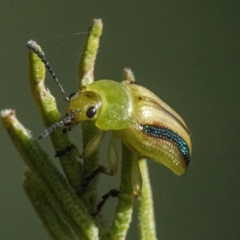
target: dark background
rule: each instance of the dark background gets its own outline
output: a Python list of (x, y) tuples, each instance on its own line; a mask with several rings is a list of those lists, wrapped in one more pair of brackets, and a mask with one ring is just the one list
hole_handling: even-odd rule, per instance
[[(153, 91), (181, 114), (187, 123), (192, 133), (193, 155), (187, 174), (182, 177), (177, 177), (164, 167), (152, 161), (148, 160), (155, 204), (156, 226), (159, 239), (175, 240), (180, 239), (189, 240), (240, 239), (240, 170), (239, 151), (240, 116), (239, 112), (240, 92), (239, 48), (240, 40), (239, 26), (240, 20), (239, 1), (211, 1), (207, 0), (197, 1), (133, 1), (129, 3), (122, 1), (52, 1), (16, 1), (1, 1), (0, 16), (0, 109), (9, 108), (16, 109), (18, 117), (36, 138), (44, 129), (32, 100), (28, 83), (28, 67), (26, 41), (32, 38), (40, 43), (67, 93), (75, 92), (77, 88), (77, 64), (87, 34), (73, 34), (79, 32), (85, 32), (92, 22), (92, 18), (103, 18), (104, 29), (95, 72), (96, 79), (121, 79), (123, 67), (132, 67), (138, 82)], [(48, 239), (45, 231), (22, 190), (24, 164), (11, 142), (4, 129), (0, 128), (0, 239), (8, 240), (23, 239)], [(66, 105), (52, 79), (48, 74), (47, 84), (57, 98), (60, 108), (64, 112)], [(115, 182), (109, 181), (109, 177), (103, 176), (99, 193), (102, 194), (110, 188), (118, 186), (117, 177)], [(137, 219), (135, 215), (127, 239), (137, 238)], [(116, 201), (112, 199), (103, 212), (111, 219)], [(46, 150), (53, 156), (48, 139), (41, 142)], [(81, 146), (79, 134), (76, 130), (72, 139)], [(103, 145), (102, 158), (105, 158)]]

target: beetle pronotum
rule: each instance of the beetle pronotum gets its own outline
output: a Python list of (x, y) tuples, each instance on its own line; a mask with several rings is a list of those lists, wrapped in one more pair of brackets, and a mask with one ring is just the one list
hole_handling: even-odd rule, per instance
[[(133, 162), (132, 167), (132, 176), (133, 195), (136, 197), (141, 195), (141, 175), (138, 163), (138, 159), (143, 158), (149, 158), (163, 164), (179, 176), (184, 174), (189, 163), (192, 151), (192, 146), (189, 131), (183, 119), (176, 112), (157, 96), (147, 89), (139, 85), (133, 80), (125, 80), (118, 82), (111, 80), (98, 80), (79, 90), (76, 94), (71, 94), (66, 100), (70, 102), (66, 115), (62, 120), (46, 129), (40, 137), (40, 139), (50, 134), (56, 128), (63, 127), (67, 131), (71, 129), (80, 122), (87, 120), (91, 120), (95, 122), (95, 126), (99, 129), (98, 133), (89, 141), (82, 155), (86, 158), (94, 152), (98, 148), (105, 131), (112, 131), (108, 153), (108, 159), (109, 171), (101, 166), (95, 170), (90, 175), (85, 178), (84, 187), (99, 171), (109, 175), (114, 175), (117, 171), (118, 160), (115, 145), (115, 139), (118, 138), (133, 152), (136, 157)], [(44, 56), (38, 49), (35, 42), (31, 40), (27, 43), (28, 48), (38, 55), (55, 80), (64, 96), (63, 89)], [(116, 191), (112, 191), (105, 195), (97, 210), (99, 211), (103, 203), (110, 195), (116, 196), (120, 193)], [(61, 152), (56, 155), (60, 155), (65, 152)]]

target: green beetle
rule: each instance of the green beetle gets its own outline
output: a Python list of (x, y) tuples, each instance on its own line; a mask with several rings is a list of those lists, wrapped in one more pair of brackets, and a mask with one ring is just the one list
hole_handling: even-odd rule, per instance
[[(161, 163), (180, 176), (184, 174), (189, 163), (192, 152), (192, 146), (189, 131), (183, 119), (176, 112), (157, 96), (147, 89), (139, 85), (134, 81), (126, 80), (119, 82), (108, 80), (98, 80), (79, 90), (76, 94), (72, 94), (67, 100), (69, 101), (69, 106), (67, 110), (66, 117), (46, 130), (41, 136), (41, 138), (46, 136), (58, 127), (63, 127), (67, 130), (71, 130), (75, 125), (83, 121), (90, 120), (94, 121), (96, 126), (99, 130), (97, 134), (91, 139), (84, 150), (83, 155), (86, 158), (94, 152), (98, 147), (106, 130), (112, 132), (109, 146), (108, 157), (109, 171), (101, 167), (96, 171), (92, 175), (88, 180), (92, 178), (99, 172), (103, 172), (110, 175), (114, 175), (117, 171), (118, 160), (115, 145), (115, 139), (118, 138), (135, 154), (136, 158), (133, 162), (132, 169), (132, 173), (133, 195), (138, 197), (141, 193), (141, 175), (138, 164), (138, 160), (142, 158), (149, 158)], [(28, 47), (39, 56), (55, 79), (63, 93), (62, 88), (44, 56), (38, 49), (35, 42), (29, 40)]]

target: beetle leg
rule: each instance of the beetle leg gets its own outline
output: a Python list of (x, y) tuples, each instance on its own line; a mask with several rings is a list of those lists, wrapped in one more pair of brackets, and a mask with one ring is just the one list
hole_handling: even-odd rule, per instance
[[(92, 216), (96, 216), (101, 210), (106, 201), (111, 197), (125, 197), (129, 199), (133, 199), (138, 197), (141, 196), (142, 184), (142, 178), (139, 165), (139, 158), (137, 154), (134, 154), (133, 157), (131, 172), (131, 179), (132, 183), (133, 195), (127, 194), (125, 194), (116, 189), (111, 190), (107, 193), (102, 196), (100, 201), (99, 202), (96, 207), (96, 212), (93, 213)], [(116, 153), (114, 137), (112, 137), (110, 141), (109, 150), (109, 152), (114, 151), (108, 156), (112, 155), (116, 155), (113, 157), (116, 158), (116, 160), (110, 160), (109, 158), (110, 164), (109, 162), (110, 173), (111, 171), (112, 169), (112, 174), (114, 172), (113, 169), (117, 170), (117, 156)], [(102, 171), (106, 174), (105, 170), (101, 169), (101, 171)], [(99, 169), (100, 165), (97, 169), (98, 169), (98, 173), (100, 172)], [(112, 165), (113, 163), (113, 167), (111, 170), (111, 163)]]
[(55, 157), (61, 157), (65, 155), (66, 153), (71, 151), (72, 149), (72, 145), (73, 144), (69, 145), (64, 149), (58, 150), (56, 150)]
[(115, 138), (112, 134), (110, 141), (108, 151), (108, 159), (109, 171), (111, 175), (112, 175), (116, 174), (118, 166), (118, 159), (115, 143)]
[(90, 215), (95, 216), (96, 216), (101, 210), (106, 201), (111, 197), (115, 197), (124, 198), (128, 200), (133, 201), (134, 199), (132, 195), (122, 193), (122, 192), (116, 189), (111, 189), (110, 191), (102, 196), (100, 201), (98, 203), (96, 207), (96, 212), (95, 212)]
[[(92, 154), (92, 153), (96, 151), (99, 146), (100, 143), (104, 135), (104, 132), (99, 130), (96, 135), (94, 135), (92, 139), (90, 139), (85, 148), (82, 155), (83, 155), (84, 158), (86, 158)], [(105, 171), (105, 168), (102, 166), (100, 165), (89, 174), (83, 177), (81, 184), (81, 185), (84, 189), (94, 177), (100, 173)]]
[[(117, 170), (118, 163), (118, 159), (115, 144), (115, 138), (112, 136), (110, 140), (110, 142), (108, 150), (108, 160), (109, 170), (104, 167), (105, 166), (100, 165), (89, 174), (84, 177), (83, 178), (81, 185), (81, 186), (85, 188), (94, 177), (100, 173), (104, 173), (106, 175), (112, 176), (116, 174)], [(101, 138), (100, 141), (102, 138), (101, 136)], [(97, 136), (96, 138), (98, 138)]]
[(90, 181), (96, 176), (100, 173), (105, 173), (105, 175), (107, 171), (108, 172), (104, 166), (100, 165), (89, 174), (83, 177), (81, 184), (82, 187), (85, 188), (86, 188)]
[(77, 157), (82, 158), (83, 158), (82, 154), (79, 152), (75, 144), (70, 144), (72, 145), (68, 145), (65, 149), (57, 150), (56, 149), (55, 157), (60, 157), (64, 156), (67, 152), (73, 152)]
[(88, 143), (84, 150), (83, 154), (80, 153), (75, 144), (72, 144), (68, 146), (64, 149), (58, 150), (56, 152), (55, 157), (61, 157), (67, 153), (68, 152), (72, 151), (77, 157), (82, 158), (86, 158), (91, 155), (94, 151), (96, 151), (103, 137), (104, 133), (103, 131), (97, 131), (99, 132), (95, 135), (93, 137)]
[(75, 144), (70, 145), (72, 146), (72, 150), (71, 148), (72, 151), (77, 157), (82, 158), (83, 158), (83, 156), (79, 151)]
[(136, 154), (132, 162), (131, 177), (133, 192), (133, 196), (137, 198), (137, 197), (141, 196), (142, 184), (142, 178), (139, 166), (139, 159)]
[(121, 192), (119, 190), (115, 189), (111, 189), (110, 191), (102, 196), (100, 201), (99, 202), (96, 207), (96, 213), (95, 211), (92, 215), (91, 213), (92, 216), (96, 216), (101, 210), (106, 201), (109, 197), (118, 197)]
[(82, 155), (83, 155), (84, 158), (86, 158), (92, 154), (92, 153), (96, 151), (99, 146), (100, 143), (104, 135), (104, 132), (99, 130), (96, 135), (94, 135), (92, 139), (90, 139), (85, 148)]

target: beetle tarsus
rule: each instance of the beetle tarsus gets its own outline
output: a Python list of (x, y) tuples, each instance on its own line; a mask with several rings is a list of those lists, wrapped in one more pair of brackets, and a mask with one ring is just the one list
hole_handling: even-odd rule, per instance
[(121, 192), (119, 190), (115, 189), (111, 189), (110, 191), (101, 197), (101, 201), (97, 204), (96, 208), (96, 212), (91, 214), (92, 216), (96, 216), (101, 210), (107, 199), (109, 199), (111, 197), (118, 197)]
[(73, 144), (70, 145), (65, 148), (66, 149), (57, 150), (55, 156), (56, 157), (61, 157), (65, 155), (66, 153), (71, 152), (74, 146)]
[(89, 174), (84, 177), (83, 178), (81, 185), (84, 188), (86, 188), (90, 182), (90, 181), (94, 179), (94, 177), (100, 173), (105, 173), (106, 170), (104, 166), (100, 165)]
[(73, 144), (69, 145), (64, 149), (58, 150), (57, 149), (55, 156), (56, 157), (61, 157), (68, 153), (69, 152), (70, 152), (74, 153), (77, 157), (82, 158), (83, 158), (82, 154), (78, 151), (77, 147)]

